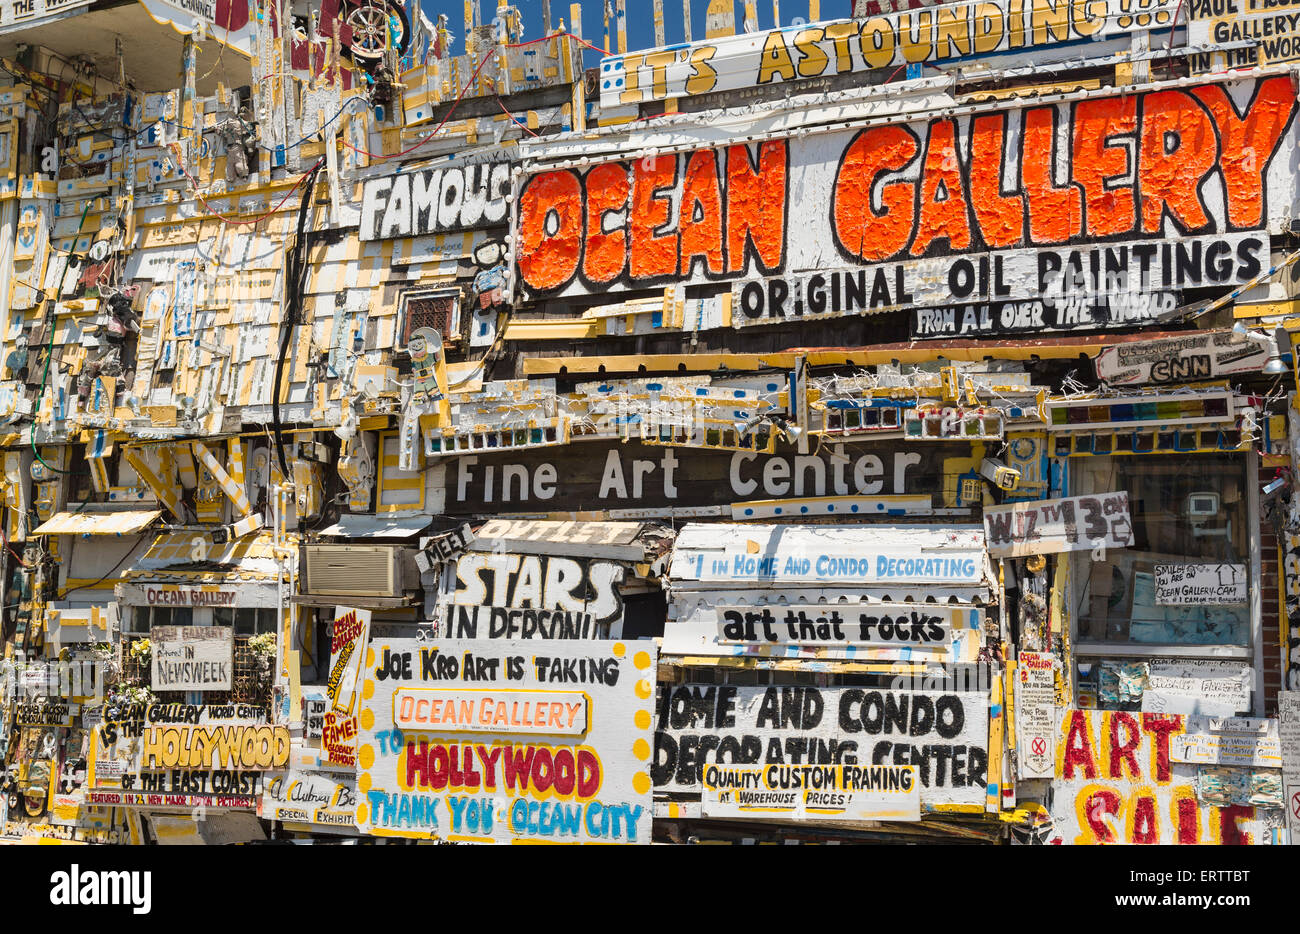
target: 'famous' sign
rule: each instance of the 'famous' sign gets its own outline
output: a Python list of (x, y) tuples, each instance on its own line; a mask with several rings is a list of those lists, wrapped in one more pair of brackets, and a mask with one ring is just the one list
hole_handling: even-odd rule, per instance
[[(523, 285), (532, 296), (602, 292), (682, 281), (701, 282), (775, 276), (790, 307), (803, 292), (789, 281), (791, 274), (885, 263), (903, 263), (842, 286), (860, 291), (860, 312), (899, 304), (1032, 297), (1045, 275), (1092, 278), (1099, 294), (1116, 275), (1125, 277), (1125, 291), (1170, 289), (1247, 281), (1267, 266), (1267, 230), (1280, 229), (1291, 212), (1295, 183), (1289, 172), (1294, 140), (1295, 93), (1289, 76), (1028, 106), (992, 108), (913, 123), (874, 124), (858, 129), (542, 172), (526, 180), (518, 206), (519, 269)], [(1178, 257), (1164, 248), (1179, 238), (1198, 237), (1195, 257)], [(1123, 239), (1126, 249), (1082, 251), (1074, 258), (1069, 248)], [(963, 266), (933, 259), (969, 255)]]

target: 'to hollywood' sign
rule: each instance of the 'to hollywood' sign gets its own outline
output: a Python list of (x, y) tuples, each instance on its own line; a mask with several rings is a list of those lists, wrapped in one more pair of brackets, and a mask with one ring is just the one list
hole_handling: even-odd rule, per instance
[[(1002, 104), (911, 123), (878, 123), (865, 128), (655, 157), (540, 172), (527, 180), (520, 195), (517, 228), (520, 279), (529, 295), (593, 294), (679, 282), (710, 282), (904, 260), (912, 265), (885, 277), (891, 290), (912, 293), (907, 276), (927, 273), (923, 260), (983, 252), (976, 273), (990, 279), (987, 298), (1005, 297), (994, 287), (999, 252), (1008, 252), (1004, 276), (1058, 259), (1011, 261), (1013, 252), (1122, 241), (1112, 249), (1060, 261), (1055, 276), (1091, 275), (1100, 294), (1108, 276), (1122, 274), (1146, 291), (1248, 281), (1267, 265), (1267, 231), (1283, 229), (1293, 212), (1296, 183), (1289, 170), (1296, 144), (1293, 116), (1298, 102), (1289, 76), (1104, 97), (1087, 96), (1050, 104)], [(1202, 237), (1194, 256), (1172, 257), (1177, 238)], [(1155, 271), (1197, 266), (1196, 282), (1182, 282)], [(955, 288), (939, 301), (974, 300), (972, 290)], [(1026, 294), (1025, 283), (1004, 280), (1006, 297)], [(1249, 230), (1257, 236), (1227, 238)], [(930, 263), (939, 276), (946, 265)]]

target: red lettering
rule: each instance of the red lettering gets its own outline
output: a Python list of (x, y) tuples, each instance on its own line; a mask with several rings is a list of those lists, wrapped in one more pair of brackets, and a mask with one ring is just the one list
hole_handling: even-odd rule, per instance
[(1090, 795), (1084, 805), (1084, 815), (1097, 841), (1101, 843), (1115, 843), (1117, 839), (1109, 823), (1103, 819), (1103, 815), (1119, 816), (1121, 803), (1120, 796), (1116, 791), (1109, 789), (1101, 789)]
[(600, 763), (594, 753), (586, 749), (579, 749), (577, 755), (577, 793), (579, 798), (589, 798), (593, 796), (599, 791), (602, 782)]
[(1230, 805), (1218, 808), (1220, 825), (1220, 837), (1222, 845), (1249, 845), (1254, 841), (1251, 834), (1243, 831), (1238, 825), (1238, 820), (1246, 820), (1255, 817), (1255, 810), (1254, 806), (1238, 805)]
[[(1109, 778), (1123, 778), (1121, 763), (1127, 762), (1131, 777), (1135, 779), (1141, 779), (1141, 772), (1135, 754), (1141, 739), (1141, 733), (1137, 721), (1131, 714), (1123, 712), (1111, 712), (1109, 716), (1108, 738), (1109, 742)], [(1121, 742), (1119, 738), (1119, 729), (1122, 724), (1127, 732), (1127, 741)]]
[(1155, 797), (1148, 795), (1141, 795), (1135, 800), (1133, 816), (1131, 820), (1130, 843), (1144, 845), (1153, 845), (1159, 842), (1158, 822)]
[(1165, 716), (1143, 713), (1142, 718), (1142, 725), (1145, 732), (1151, 737), (1155, 763), (1155, 780), (1160, 783), (1167, 783), (1171, 778), (1170, 755), (1170, 735), (1182, 729), (1182, 715)]
[(1096, 768), (1091, 743), (1087, 714), (1081, 710), (1075, 709), (1068, 712), (1070, 720), (1062, 758), (1062, 777), (1067, 779), (1074, 777), (1075, 769), (1081, 767), (1085, 778), (1092, 779), (1096, 777)]

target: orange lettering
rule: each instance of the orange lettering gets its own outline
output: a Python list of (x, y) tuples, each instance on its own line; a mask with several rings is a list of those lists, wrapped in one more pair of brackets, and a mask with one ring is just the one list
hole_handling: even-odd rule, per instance
[(1022, 146), (1022, 175), (1024, 188), (1028, 197), (1029, 228), (1031, 241), (1036, 244), (1062, 243), (1079, 234), (1081, 229), (1081, 205), (1078, 191), (1071, 185), (1057, 187), (1054, 182), (1056, 110), (1052, 106), (1025, 110)]
[(677, 170), (677, 157), (663, 156), (639, 160), (633, 169), (632, 206), (629, 222), (631, 244), (630, 249), (630, 274), (635, 279), (646, 279), (675, 274), (678, 266), (678, 232), (658, 236), (653, 233), (668, 222), (670, 214), (670, 201), (656, 196), (663, 190), (672, 188), (676, 184)]
[(751, 162), (748, 147), (744, 145), (728, 147), (727, 155), (727, 272), (740, 272), (746, 268), (751, 245), (760, 268), (767, 273), (777, 271), (783, 263), (786, 220), (787, 148), (785, 140), (763, 142), (759, 148), (757, 169)]
[(1002, 163), (1005, 146), (1005, 114), (993, 114), (975, 117), (972, 126), (972, 148), (970, 173), (971, 202), (984, 242), (992, 248), (1003, 248), (1021, 244), (1024, 236), (1024, 198), (1020, 195), (1002, 196), (1001, 191)]
[(693, 153), (688, 160), (685, 171), (679, 215), (679, 229), (681, 233), (681, 274), (690, 276), (696, 256), (704, 259), (707, 272), (715, 275), (723, 273), (722, 216), (721, 196), (716, 153), (710, 149)]
[(626, 221), (618, 228), (607, 232), (604, 228), (604, 219), (607, 213), (623, 210), (626, 206), (630, 188), (626, 166), (617, 162), (594, 167), (586, 176), (586, 234), (583, 258), (583, 273), (589, 281), (599, 284), (611, 282), (622, 274), (626, 263), (627, 249)]
[(1290, 77), (1283, 76), (1261, 81), (1244, 120), (1238, 117), (1234, 106), (1225, 90), (1220, 85), (1209, 85), (1194, 89), (1193, 93), (1209, 111), (1217, 126), (1221, 152), (1219, 163), (1226, 193), (1228, 222), (1235, 228), (1256, 228), (1264, 222), (1263, 177), (1282, 133), (1290, 121), (1297, 102)]
[(920, 204), (916, 235), (910, 250), (913, 256), (923, 256), (936, 240), (947, 240), (951, 251), (969, 249), (971, 242), (967, 197), (956, 147), (956, 132), (954, 120), (945, 119), (932, 122), (929, 129), (927, 148), (922, 171)]
[(1193, 97), (1184, 92), (1171, 90), (1144, 94), (1139, 178), (1142, 197), (1142, 228), (1147, 233), (1159, 233), (1167, 210), (1184, 233), (1207, 229), (1211, 222), (1200, 199), (1199, 189), (1203, 179), (1215, 166), (1217, 151), (1214, 129), (1208, 116)]
[(836, 237), (841, 248), (851, 255), (867, 261), (879, 261), (895, 255), (904, 249), (911, 236), (915, 212), (915, 185), (911, 182), (897, 181), (882, 185), (879, 190), (880, 214), (873, 209), (872, 192), (876, 179), (882, 174), (900, 170), (912, 162), (920, 149), (915, 135), (901, 126), (883, 126), (860, 131), (846, 150), (838, 172), (833, 193), (832, 212)]
[(1135, 133), (1137, 102), (1136, 96), (1079, 101), (1074, 113), (1073, 156), (1073, 177), (1083, 187), (1085, 202), (1085, 227), (1088, 235), (1101, 237), (1132, 231), (1136, 221), (1135, 203), (1132, 185), (1107, 189), (1107, 180), (1131, 172), (1126, 148), (1108, 142), (1113, 136)]
[(530, 288), (536, 291), (550, 291), (569, 281), (577, 270), (582, 240), (582, 199), (580, 181), (571, 171), (553, 171), (532, 178), (520, 197), (520, 247), (519, 264), (521, 275)]

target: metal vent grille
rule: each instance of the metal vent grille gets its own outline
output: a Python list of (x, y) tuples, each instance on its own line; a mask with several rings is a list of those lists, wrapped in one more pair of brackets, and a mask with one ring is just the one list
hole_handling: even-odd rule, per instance
[(436, 330), (444, 341), (454, 340), (457, 336), (459, 323), (458, 316), (459, 295), (454, 291), (410, 293), (406, 298), (404, 304), (405, 311), (402, 331), (401, 346), (406, 347), (411, 336), (419, 328), (430, 328)]
[(344, 545), (340, 546), (304, 546), (306, 592), (321, 595), (399, 596), (394, 551), (389, 547)]

